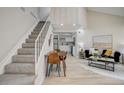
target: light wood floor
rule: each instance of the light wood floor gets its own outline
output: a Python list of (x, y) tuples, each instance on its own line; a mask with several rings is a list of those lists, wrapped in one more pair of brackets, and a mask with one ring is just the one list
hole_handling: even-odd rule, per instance
[(46, 85), (95, 85), (93, 84), (98, 85), (117, 85), (124, 84), (124, 81), (115, 79), (113, 78), (108, 77), (100, 75), (91, 71), (87, 70), (86, 70), (83, 68), (81, 66), (80, 60), (74, 57), (70, 56), (68, 56), (66, 60), (67, 68), (67, 73), (66, 71), (67, 76), (65, 78), (63, 75), (63, 70), (61, 70), (61, 77), (58, 77), (58, 73), (55, 71), (55, 67), (54, 67), (52, 72), (51, 73), (50, 77), (46, 77), (46, 79), (45, 79), (43, 84)]

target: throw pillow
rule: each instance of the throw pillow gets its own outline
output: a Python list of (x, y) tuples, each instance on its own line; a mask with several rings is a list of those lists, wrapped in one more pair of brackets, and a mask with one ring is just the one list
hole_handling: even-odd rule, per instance
[(111, 56), (112, 52), (112, 50), (107, 50), (104, 55), (107, 56)]
[(90, 48), (90, 54), (93, 54), (95, 50), (94, 48)]

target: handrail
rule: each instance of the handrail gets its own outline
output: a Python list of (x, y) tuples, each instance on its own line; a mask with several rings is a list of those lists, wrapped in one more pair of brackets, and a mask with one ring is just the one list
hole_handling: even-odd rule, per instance
[(47, 24), (49, 16), (48, 16), (42, 28), (35, 41), (35, 64), (38, 60), (38, 58), (40, 54), (41, 50), (41, 45), (40, 40), (41, 42), (40, 38), (41, 40), (41, 36), (43, 32), (43, 31), (45, 28)]
[(42, 31), (45, 27), (47, 23), (49, 16), (50, 15), (48, 15), (45, 21), (45, 23), (42, 28), (40, 32), (35, 41), (36, 42), (40, 36), (40, 35), (42, 32)]

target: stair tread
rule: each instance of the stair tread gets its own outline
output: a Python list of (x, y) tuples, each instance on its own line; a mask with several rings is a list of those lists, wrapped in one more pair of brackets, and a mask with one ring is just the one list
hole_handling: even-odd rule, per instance
[(37, 34), (35, 35), (36, 34), (31, 34), (28, 36), (39, 36)]
[(35, 41), (37, 39), (35, 38), (29, 38), (25, 40), (31, 40)]
[(34, 55), (35, 53), (35, 48), (21, 48), (19, 49), (18, 50), (18, 54), (21, 55)]
[(12, 58), (12, 62), (15, 63), (34, 63), (35, 61), (35, 55), (14, 55)]
[(34, 50), (36, 48), (21, 48), (17, 50), (24, 50), (22, 49), (27, 50)]
[[(5, 66), (18, 66), (23, 67), (30, 66), (34, 66), (34, 63), (11, 63)], [(14, 68), (13, 67), (13, 69), (14, 69)]]
[(24, 65), (22, 66), (31, 65), (35, 65), (32, 63), (11, 63), (6, 66), (15, 65)]
[(36, 57), (33, 55), (15, 55), (12, 57)]
[(40, 31), (32, 31), (34, 32), (30, 32), (33, 33), (40, 33)]
[(29, 39), (25, 39), (28, 40), (35, 40), (35, 38), (27, 38)]
[(3, 74), (1, 75), (0, 76), (0, 85), (32, 85), (34, 80), (35, 76), (34, 74)]
[(22, 43), (25, 44), (29, 44), (34, 45), (36, 43)]

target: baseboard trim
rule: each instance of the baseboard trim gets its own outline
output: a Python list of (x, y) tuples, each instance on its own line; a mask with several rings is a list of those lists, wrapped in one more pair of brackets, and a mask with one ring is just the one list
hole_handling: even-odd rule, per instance
[(16, 44), (10, 51), (9, 53), (8, 51), (8, 53), (4, 59), (0, 62), (0, 74), (3, 74), (4, 73), (4, 69), (5, 65), (6, 65), (12, 62), (11, 58), (12, 58), (13, 55), (17, 54), (17, 49), (21, 48), (22, 47), (22, 43), (26, 41), (25, 40), (28, 36), (33, 30), (39, 21), (38, 19), (31, 28), (26, 32), (22, 35), (22, 39), (21, 37), (18, 42)]

